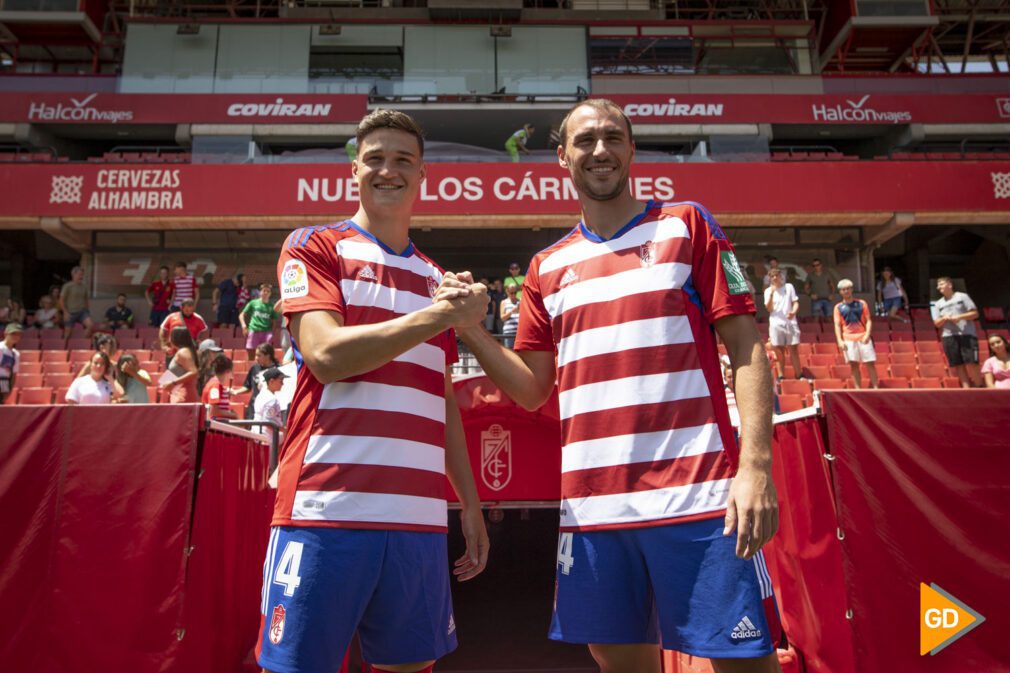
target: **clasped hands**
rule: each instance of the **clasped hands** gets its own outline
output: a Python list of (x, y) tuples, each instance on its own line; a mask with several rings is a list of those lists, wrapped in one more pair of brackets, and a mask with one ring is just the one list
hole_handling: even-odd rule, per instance
[(483, 320), (487, 313), (487, 307), (490, 300), (486, 286), (481, 283), (475, 283), (471, 272), (466, 271), (457, 273), (446, 272), (432, 299), (434, 304), (445, 302), (453, 328), (463, 328), (475, 326)]

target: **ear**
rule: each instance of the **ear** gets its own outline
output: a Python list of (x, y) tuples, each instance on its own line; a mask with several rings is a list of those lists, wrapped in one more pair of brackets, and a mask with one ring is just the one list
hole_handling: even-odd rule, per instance
[(557, 148), (557, 153), (559, 164), (562, 168), (568, 169), (569, 167), (568, 162), (567, 162), (563, 145), (559, 145)]
[(357, 181), (358, 169), (359, 168), (357, 159), (351, 160), (351, 169), (352, 177)]
[(422, 161), (419, 171), (420, 178), (420, 182), (423, 183), (426, 179), (426, 164)]

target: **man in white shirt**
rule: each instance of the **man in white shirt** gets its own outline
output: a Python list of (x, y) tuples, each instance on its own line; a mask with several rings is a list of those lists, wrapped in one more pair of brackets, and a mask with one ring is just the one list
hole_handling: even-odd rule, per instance
[(4, 338), (0, 343), (0, 404), (4, 403), (5, 399), (14, 387), (20, 364), (20, 354), (16, 347), (21, 339), (23, 328), (18, 322), (7, 323), (4, 333)]
[(764, 290), (765, 307), (769, 312), (769, 340), (777, 355), (776, 364), (778, 379), (784, 379), (784, 368), (785, 356), (787, 348), (793, 366), (796, 378), (800, 378), (802, 370), (799, 357), (798, 346), (800, 342), (800, 330), (796, 317), (799, 307), (798, 297), (792, 284), (785, 282), (782, 269), (772, 267), (769, 271), (770, 286)]
[(262, 377), (264, 381), (264, 385), (259, 392), (254, 401), (254, 420), (267, 421), (272, 421), (283, 427), (281, 408), (277, 395), (283, 385), (286, 376), (279, 368), (272, 367), (263, 372)]

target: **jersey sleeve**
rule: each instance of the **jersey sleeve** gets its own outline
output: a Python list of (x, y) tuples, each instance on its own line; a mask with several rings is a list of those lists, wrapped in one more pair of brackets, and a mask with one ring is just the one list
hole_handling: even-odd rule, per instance
[(288, 316), (312, 310), (324, 310), (338, 312), (342, 317), (346, 311), (340, 287), (340, 271), (339, 258), (331, 236), (298, 228), (290, 234), (283, 247), (278, 262), (277, 270), (284, 316)]
[(555, 346), (549, 313), (545, 307), (539, 281), (539, 259), (534, 259), (522, 285), (522, 297), (520, 301), (519, 318), (514, 350), (555, 351)]
[(693, 203), (686, 217), (693, 245), (692, 256), (692, 276), (694, 287), (710, 324), (726, 316), (755, 314), (755, 306), (743, 270), (739, 264), (732, 244), (712, 215), (699, 205)]
[(970, 297), (970, 296), (965, 293), (962, 293), (964, 303), (968, 311), (978, 311), (977, 306)]

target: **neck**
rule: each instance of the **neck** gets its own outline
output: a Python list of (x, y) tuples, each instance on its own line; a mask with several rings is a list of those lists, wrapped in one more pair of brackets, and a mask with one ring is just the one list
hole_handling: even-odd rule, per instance
[(398, 253), (404, 252), (409, 244), (409, 236), (410, 216), (409, 211), (402, 213), (398, 212), (386, 214), (368, 214), (362, 205), (352, 219), (352, 221), (391, 249)]
[(635, 199), (631, 194), (629, 189), (625, 189), (617, 198), (605, 201), (594, 200), (584, 196), (580, 196), (580, 201), (583, 222), (590, 231), (604, 239), (608, 239), (615, 234), (633, 218), (642, 213), (646, 204)]

